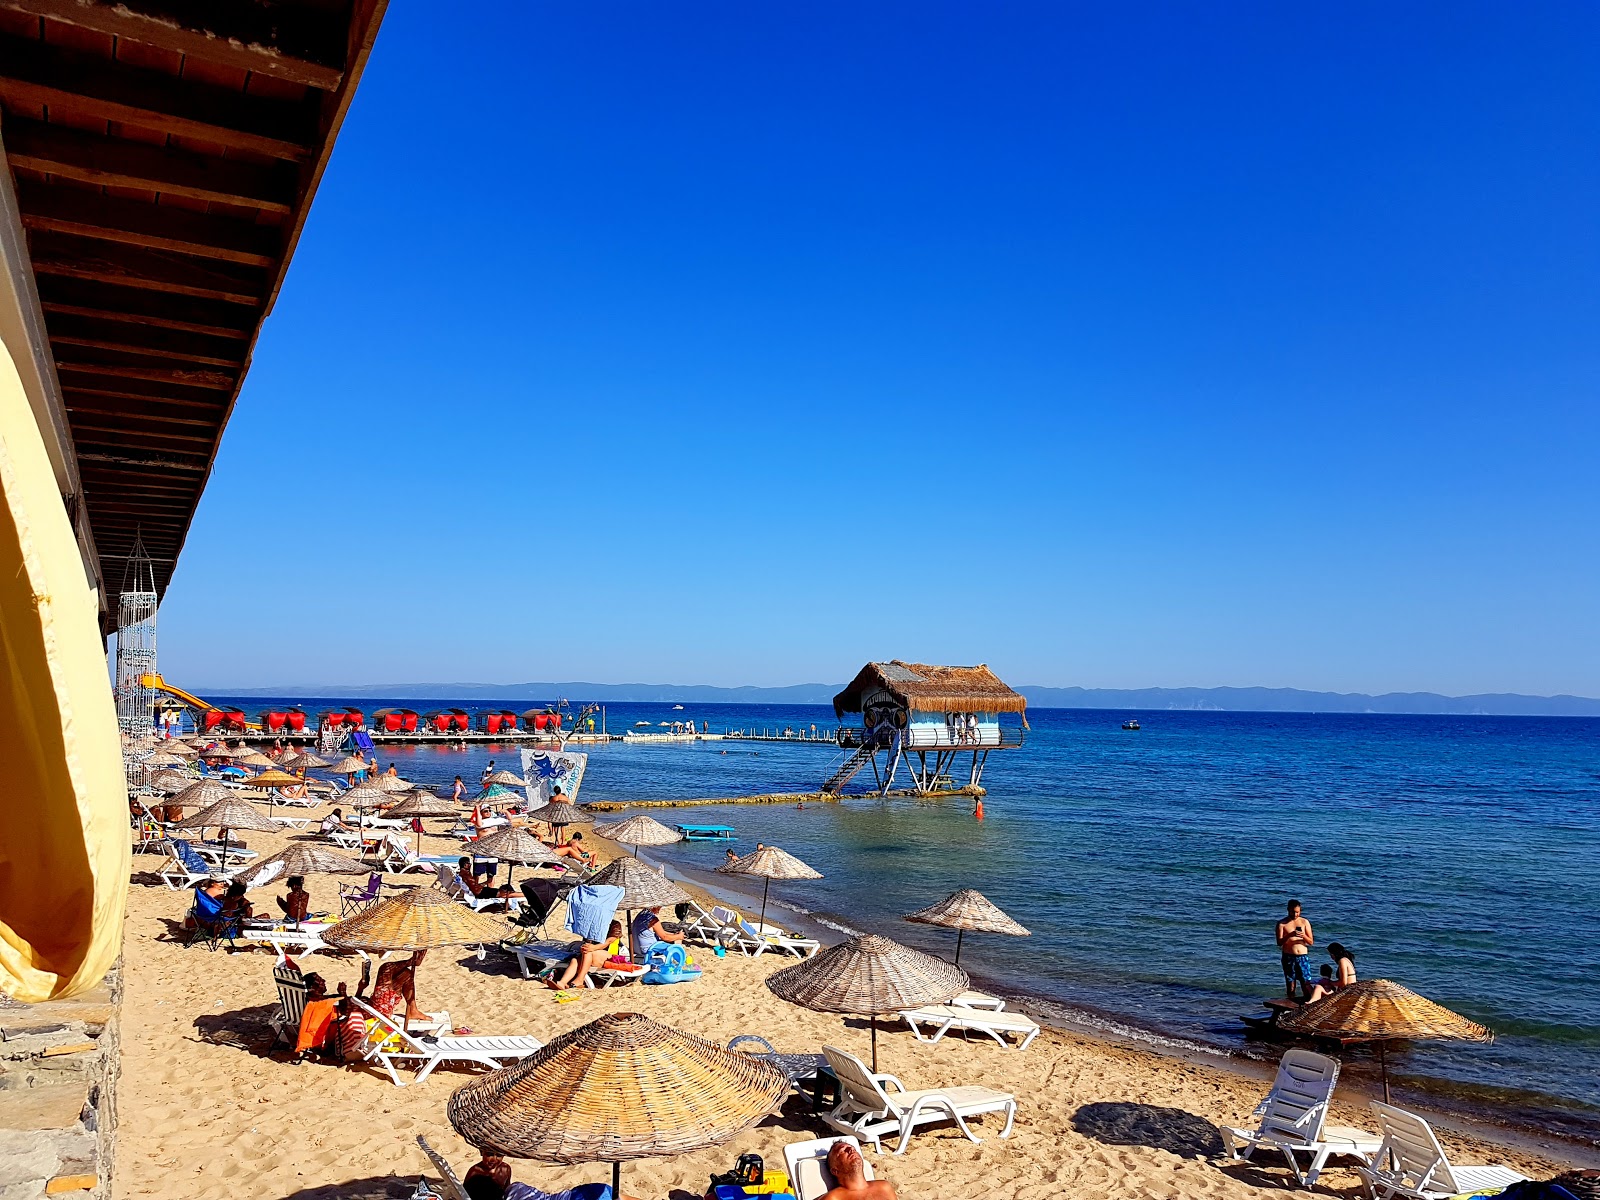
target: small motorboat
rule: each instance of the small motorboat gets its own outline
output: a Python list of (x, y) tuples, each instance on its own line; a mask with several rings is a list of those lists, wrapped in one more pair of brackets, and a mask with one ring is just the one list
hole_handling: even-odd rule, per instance
[(1126, 731), (1138, 731), (1141, 727), (1137, 719), (1131, 719), (1122, 723), (1121, 728)]
[(672, 711), (682, 711), (684, 707), (680, 704), (676, 704), (672, 706)]
[(634, 723), (635, 727), (648, 727), (652, 724), (648, 721), (642, 720)]

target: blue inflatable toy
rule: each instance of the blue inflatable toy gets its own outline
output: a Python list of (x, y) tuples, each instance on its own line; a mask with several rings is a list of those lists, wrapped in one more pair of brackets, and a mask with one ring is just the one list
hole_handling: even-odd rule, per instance
[(659, 942), (645, 954), (644, 963), (650, 968), (641, 981), (647, 984), (673, 984), (691, 981), (700, 977), (701, 968), (689, 965), (687, 951), (680, 943)]

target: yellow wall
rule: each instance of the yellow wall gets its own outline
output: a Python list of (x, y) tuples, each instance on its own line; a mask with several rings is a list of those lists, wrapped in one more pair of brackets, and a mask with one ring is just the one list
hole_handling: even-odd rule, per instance
[(96, 606), (39, 428), (14, 361), (0, 345), (0, 704), (0, 990), (29, 1003), (70, 994), (96, 984), (119, 953), (130, 860), (128, 813), (117, 723)]

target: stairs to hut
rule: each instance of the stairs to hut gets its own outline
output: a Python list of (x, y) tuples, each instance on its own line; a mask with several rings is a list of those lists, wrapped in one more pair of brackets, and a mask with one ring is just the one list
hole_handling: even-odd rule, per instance
[(821, 791), (826, 794), (835, 794), (856, 775), (867, 763), (872, 758), (873, 746), (863, 745), (845, 760), (822, 785)]

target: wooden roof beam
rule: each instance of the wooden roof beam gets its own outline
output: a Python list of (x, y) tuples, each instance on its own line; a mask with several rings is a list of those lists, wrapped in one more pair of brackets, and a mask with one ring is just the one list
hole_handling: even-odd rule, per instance
[(261, 317), (260, 311), (240, 305), (220, 304), (168, 293), (39, 272), (36, 278), (49, 329), (49, 314), (63, 312), (93, 318), (207, 335), (217, 338), (247, 340)]
[(25, 229), (51, 231), (269, 269), (275, 267), (283, 238), (278, 228), (174, 207), (118, 198), (83, 188), (53, 185), (18, 179), (17, 194)]
[(101, 137), (63, 126), (15, 118), (7, 120), (3, 136), (12, 167), (21, 166), (90, 184), (127, 187), (285, 214), (290, 212), (296, 196), (296, 172), (290, 164), (272, 166)]
[(99, 352), (109, 352), (145, 360), (156, 360), (222, 367), (235, 371), (243, 369), (243, 346), (143, 326), (102, 324), (58, 314), (51, 321), (48, 336), (55, 357), (61, 361)]
[(60, 108), (79, 114), (295, 162), (305, 161), (318, 137), (316, 108), (306, 103), (288, 103), (200, 83), (163, 72), (143, 69), (28, 39), (0, 36), (0, 103), (27, 111)]
[(0, 8), (55, 20), (213, 62), (328, 91), (338, 88), (344, 77), (347, 32), (343, 6), (327, 12), (264, 0), (0, 0)]
[(68, 355), (58, 356), (57, 363), (59, 371), (117, 379), (135, 379), (147, 382), (213, 389), (231, 389), (236, 381), (235, 372), (172, 367), (157, 367), (116, 363), (77, 361)]
[(167, 251), (145, 249), (121, 244), (85, 240), (57, 233), (39, 232), (30, 237), (30, 254), (36, 275), (57, 275), (258, 308), (262, 303), (267, 279), (258, 269), (221, 263), (205, 263)]

